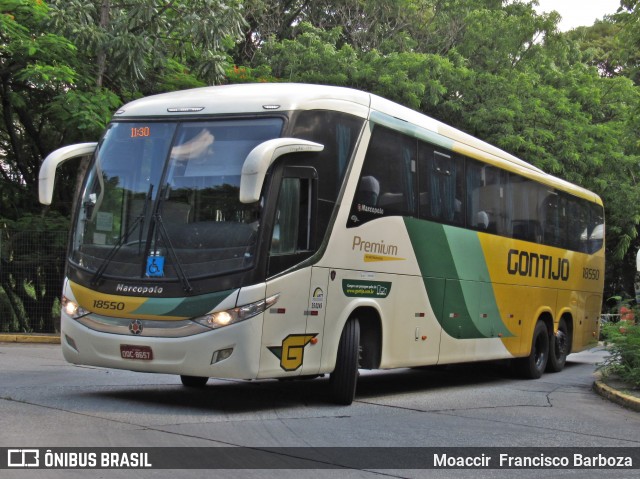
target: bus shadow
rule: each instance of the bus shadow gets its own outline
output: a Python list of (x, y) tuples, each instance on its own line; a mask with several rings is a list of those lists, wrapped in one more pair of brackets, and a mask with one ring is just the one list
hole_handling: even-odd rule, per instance
[(498, 384), (514, 378), (508, 364), (499, 362), (482, 362), (482, 363), (442, 366), (433, 366), (389, 371), (382, 374), (376, 374), (361, 376), (358, 384), (357, 399), (370, 399), (380, 396), (388, 396), (423, 392), (427, 393), (445, 389), (465, 388), (490, 384)]
[[(108, 408), (121, 409), (120, 403), (137, 404), (136, 410), (142, 412), (157, 413), (159, 408), (170, 414), (188, 414), (194, 410), (222, 414), (237, 414), (313, 406), (317, 407), (336, 408), (330, 401), (328, 375), (322, 378), (306, 380), (269, 380), (243, 381), (211, 379), (204, 388), (187, 388), (178, 383), (174, 385), (143, 385), (106, 391), (86, 393), (94, 399), (117, 401)], [(380, 397), (416, 393), (428, 393), (443, 389), (462, 388), (485, 385), (496, 385), (515, 379), (507, 364), (499, 363), (479, 363), (441, 367), (430, 367), (381, 371), (362, 371), (357, 387), (356, 400), (368, 401)]]

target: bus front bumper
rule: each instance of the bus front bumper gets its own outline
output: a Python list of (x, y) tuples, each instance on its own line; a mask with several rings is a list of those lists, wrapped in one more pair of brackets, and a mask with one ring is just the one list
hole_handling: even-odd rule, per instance
[(134, 334), (115, 334), (94, 330), (71, 318), (63, 310), (61, 321), (61, 341), (64, 358), (70, 363), (145, 372), (207, 377), (246, 379), (254, 379), (258, 376), (263, 318), (262, 314), (241, 322), (217, 329), (182, 337), (154, 337)]

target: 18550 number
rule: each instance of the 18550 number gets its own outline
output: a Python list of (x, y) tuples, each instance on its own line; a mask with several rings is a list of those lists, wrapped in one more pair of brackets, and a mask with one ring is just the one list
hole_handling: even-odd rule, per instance
[(583, 268), (583, 279), (592, 280), (598, 280), (600, 275), (600, 271), (599, 269), (589, 268)]
[(93, 305), (95, 308), (121, 311), (125, 309), (125, 302), (108, 301), (98, 300), (94, 300)]

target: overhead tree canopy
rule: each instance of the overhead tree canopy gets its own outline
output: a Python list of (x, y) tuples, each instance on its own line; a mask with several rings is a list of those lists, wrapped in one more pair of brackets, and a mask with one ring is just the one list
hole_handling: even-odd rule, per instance
[(81, 52), (86, 73), (94, 79), (97, 87), (106, 86), (123, 97), (146, 95), (177, 87), (184, 88), (220, 82), (223, 78), (227, 59), (226, 52), (241, 39), (245, 24), (241, 11), (241, 2), (236, 0), (128, 0), (124, 2), (113, 0), (51, 0), (50, 24), (54, 30), (71, 39)]

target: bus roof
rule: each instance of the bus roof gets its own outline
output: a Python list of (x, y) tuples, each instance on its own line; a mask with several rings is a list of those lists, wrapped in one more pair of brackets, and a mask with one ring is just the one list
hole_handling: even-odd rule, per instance
[(440, 145), (462, 154), (499, 166), (558, 188), (602, 205), (600, 198), (592, 192), (546, 173), (534, 166), (498, 148), (459, 130), (418, 112), (373, 94), (349, 88), (323, 85), (283, 83), (251, 83), (207, 87), (173, 92), (150, 96), (126, 104), (115, 113), (114, 119), (149, 117), (193, 117), (226, 114), (258, 113), (297, 110), (328, 109), (341, 111), (365, 118)]
[(173, 116), (177, 114), (194, 115), (207, 115), (249, 113), (263, 113), (270, 110), (279, 111), (332, 108), (343, 110), (354, 110), (355, 114), (366, 117), (370, 106), (371, 94), (349, 88), (304, 84), (270, 83), (255, 83), (214, 86), (173, 92), (150, 96), (126, 104), (116, 113), (116, 117)]

